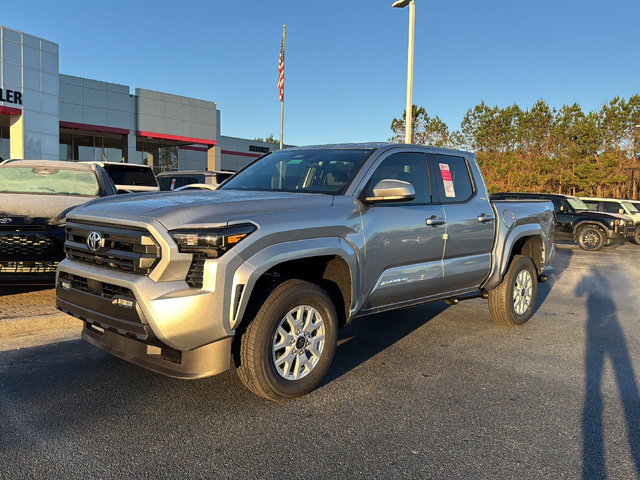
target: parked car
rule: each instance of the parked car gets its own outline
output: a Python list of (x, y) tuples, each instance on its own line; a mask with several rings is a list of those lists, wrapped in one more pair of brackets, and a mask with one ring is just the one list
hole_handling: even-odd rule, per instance
[(606, 246), (622, 244), (633, 239), (635, 229), (633, 220), (626, 216), (615, 213), (607, 213), (590, 211), (583, 201), (577, 197), (568, 195), (537, 193), (521, 193), (505, 192), (491, 195), (492, 200), (547, 200), (553, 202), (556, 218), (556, 239), (574, 241), (581, 249), (589, 251), (597, 251)]
[(164, 172), (157, 175), (160, 188), (162, 191), (174, 190), (187, 185), (196, 184), (202, 184), (216, 186), (220, 184), (232, 176), (236, 172), (224, 171), (180, 171), (176, 172)]
[(589, 197), (583, 197), (581, 198), (587, 207), (592, 211), (621, 214), (629, 217), (634, 221), (635, 229), (633, 240), (636, 244), (640, 244), (640, 212), (630, 201), (624, 200)]
[(85, 163), (90, 163), (99, 165), (108, 173), (119, 190), (121, 190), (125, 193), (151, 192), (160, 190), (157, 180), (152, 168), (146, 165), (112, 162), (82, 162)]
[(218, 185), (206, 184), (189, 184), (175, 189), (174, 192), (189, 190), (193, 191), (212, 190), (216, 190), (218, 187)]
[(64, 227), (66, 214), (76, 206), (96, 198), (115, 195), (117, 190), (111, 179), (101, 167), (63, 161), (33, 160), (8, 160), (0, 164), (0, 284), (54, 284), (56, 266), (64, 257), (63, 247), (65, 239)]
[(311, 391), (326, 374), (336, 349), (338, 328), (349, 324), (354, 318), (444, 299), (451, 304), (470, 298), (488, 298), (491, 315), (500, 325), (517, 326), (526, 323), (534, 312), (538, 281), (545, 281), (544, 269), (554, 260), (554, 223), (552, 202), (491, 202), (473, 153), (411, 145), (376, 144), (278, 149), (247, 166), (214, 192), (164, 192), (150, 196), (122, 196), (113, 200), (100, 200), (73, 212), (67, 225), (66, 259), (58, 266), (57, 308), (85, 321), (82, 336), (87, 342), (116, 356), (159, 373), (180, 378), (202, 378), (228, 370), (233, 352), (241, 380), (255, 393), (276, 401), (297, 397)]

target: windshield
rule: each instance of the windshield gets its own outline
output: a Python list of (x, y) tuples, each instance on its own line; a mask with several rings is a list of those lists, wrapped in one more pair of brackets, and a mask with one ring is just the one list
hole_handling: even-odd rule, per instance
[(576, 198), (568, 197), (567, 200), (573, 209), (577, 211), (578, 210), (588, 210), (587, 206), (583, 201), (578, 198)]
[(146, 186), (151, 187), (157, 187), (158, 185), (155, 176), (150, 168), (143, 166), (136, 167), (134, 166), (104, 165), (104, 168), (108, 173), (116, 185)]
[(633, 215), (638, 214), (640, 214), (640, 211), (630, 202), (622, 202), (622, 205), (627, 209), (629, 213)]
[(95, 173), (91, 171), (83, 171), (44, 167), (29, 168), (17, 167), (5, 167), (0, 169), (0, 193), (21, 193), (90, 196), (97, 196), (99, 192), (99, 185)]
[(308, 150), (283, 150), (272, 153), (256, 162), (237, 174), (220, 188), (226, 190), (246, 190), (292, 192), (334, 194), (342, 194), (364, 161), (370, 156), (374, 149), (310, 149)]

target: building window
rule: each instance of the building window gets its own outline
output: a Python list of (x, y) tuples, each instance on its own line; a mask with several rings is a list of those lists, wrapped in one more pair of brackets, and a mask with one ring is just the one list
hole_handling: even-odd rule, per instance
[(122, 147), (123, 143), (123, 135), (107, 134), (98, 134), (91, 132), (78, 132), (74, 130), (60, 129), (59, 154), (61, 160), (82, 161), (123, 162), (124, 158)]
[(179, 147), (177, 143), (149, 141), (139, 139), (136, 143), (136, 149), (141, 155), (142, 164), (147, 165), (152, 167), (155, 173), (159, 173), (178, 170), (179, 164)]
[(0, 126), (0, 157), (5, 160), (10, 158), (10, 130), (8, 126)]

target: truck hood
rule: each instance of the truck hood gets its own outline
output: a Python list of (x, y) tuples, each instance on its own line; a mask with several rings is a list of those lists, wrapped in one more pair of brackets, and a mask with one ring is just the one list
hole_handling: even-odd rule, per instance
[(586, 210), (580, 212), (596, 218), (601, 218), (602, 220), (609, 221), (617, 219), (627, 221), (631, 220), (630, 216), (620, 214), (600, 212)]
[(59, 225), (65, 222), (65, 218), (67, 213), (77, 206), (86, 203), (94, 197), (88, 197), (64, 195), (23, 194), (18, 193), (0, 193), (0, 218), (3, 226), (26, 225)]
[(75, 210), (72, 216), (83, 215), (108, 219), (127, 219), (138, 221), (157, 220), (169, 230), (189, 226), (219, 224), (226, 223), (235, 217), (280, 211), (322, 208), (330, 207), (333, 203), (333, 195), (268, 192), (216, 190), (214, 191), (195, 191), (148, 193), (123, 195), (93, 201)]

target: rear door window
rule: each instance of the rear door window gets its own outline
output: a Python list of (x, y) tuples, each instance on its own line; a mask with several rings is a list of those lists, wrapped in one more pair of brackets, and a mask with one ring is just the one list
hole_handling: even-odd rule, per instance
[(147, 187), (157, 187), (158, 184), (152, 170), (148, 167), (143, 166), (119, 165), (104, 165), (104, 168), (110, 176), (116, 185), (146, 186)]
[(442, 203), (460, 203), (468, 200), (474, 195), (474, 189), (469, 170), (466, 160), (461, 157), (442, 155), (433, 155), (434, 162), (433, 166), (436, 184), (438, 189), (439, 196)]
[(585, 200), (584, 202), (590, 211), (598, 211), (598, 202)]
[(607, 213), (611, 213), (618, 214), (620, 209), (622, 209), (622, 208), (618, 203), (614, 202), (603, 202), (603, 211)]

